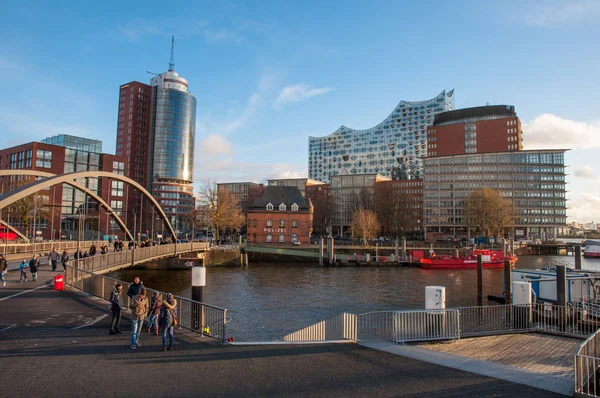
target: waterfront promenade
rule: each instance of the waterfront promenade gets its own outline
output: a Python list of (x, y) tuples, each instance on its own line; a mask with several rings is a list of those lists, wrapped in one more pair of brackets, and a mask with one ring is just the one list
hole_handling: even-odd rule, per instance
[(7, 287), (0, 289), (0, 366), (3, 381), (2, 394), (10, 397), (39, 396), (195, 396), (207, 394), (213, 396), (326, 396), (330, 397), (399, 396), (520, 396), (543, 397), (558, 396), (547, 391), (421, 361), (352, 344), (248, 346), (224, 346), (199, 340), (194, 334), (177, 331), (175, 352), (159, 352), (160, 338), (143, 334), (140, 342), (143, 346), (134, 352), (129, 349), (129, 329), (127, 316), (122, 322), (123, 336), (108, 336), (108, 303), (72, 291), (56, 292), (47, 284), (54, 274), (44, 264), (37, 283), (18, 284), (18, 272), (9, 272)]

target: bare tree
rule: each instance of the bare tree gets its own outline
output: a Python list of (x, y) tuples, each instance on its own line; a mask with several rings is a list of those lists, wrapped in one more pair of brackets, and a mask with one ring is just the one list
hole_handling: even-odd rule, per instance
[(376, 237), (381, 228), (381, 226), (378, 221), (375, 212), (368, 210), (358, 210), (354, 212), (351, 225), (353, 235), (356, 236), (362, 237), (364, 246), (367, 246), (369, 241)]
[(207, 218), (215, 229), (216, 234), (215, 238), (219, 239), (220, 232), (229, 229), (234, 229), (239, 228), (245, 223), (245, 218), (240, 208), (239, 201), (231, 191), (223, 188), (219, 189), (216, 182), (208, 181), (203, 183), (199, 193), (199, 200), (198, 206), (204, 209)]
[(333, 204), (331, 196), (327, 193), (325, 193), (317, 198), (314, 204), (313, 223), (314, 232), (323, 236), (327, 235), (331, 228), (331, 224), (333, 216)]
[(473, 190), (469, 195), (465, 201), (464, 210), (464, 215), (470, 229), (474, 229), (476, 232), (484, 234), (486, 238), (503, 236), (512, 226), (514, 222), (514, 209), (510, 201), (502, 197), (499, 191), (487, 188), (477, 190)]
[[(48, 216), (48, 212), (45, 208), (47, 201), (47, 196), (42, 194), (35, 193), (23, 198), (11, 205), (10, 209), (10, 213), (18, 222), (23, 232), (27, 235), (29, 235), (29, 228), (35, 223)], [(31, 234), (34, 239), (35, 237), (35, 230)]]

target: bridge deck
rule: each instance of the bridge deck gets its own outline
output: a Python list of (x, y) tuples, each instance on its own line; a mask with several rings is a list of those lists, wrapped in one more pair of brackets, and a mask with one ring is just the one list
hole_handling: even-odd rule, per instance
[(574, 365), (573, 358), (579, 346), (584, 341), (579, 339), (535, 333), (527, 333), (467, 338), (452, 342), (419, 343), (418, 347), (471, 358), (494, 362), (509, 366), (520, 368), (528, 371), (550, 375), (563, 378), (573, 379), (574, 373)]

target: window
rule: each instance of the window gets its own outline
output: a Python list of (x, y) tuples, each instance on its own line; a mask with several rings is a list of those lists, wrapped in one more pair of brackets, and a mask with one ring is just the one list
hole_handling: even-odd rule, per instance
[(113, 181), (115, 180), (111, 181), (111, 195), (114, 196), (124, 196), (124, 182), (120, 181)]
[(285, 228), (285, 221), (282, 219), (280, 219), (279, 223), (279, 227), (283, 228), (284, 226)]
[(297, 204), (295, 203), (291, 206), (291, 210), (294, 211), (298, 211), (299, 208)]
[(121, 175), (124, 175), (125, 168), (124, 166), (124, 162), (113, 161), (113, 173)]
[(266, 210), (268, 211), (272, 211), (274, 207), (272, 203), (268, 203), (266, 206)]
[(266, 224), (267, 227), (272, 227), (272, 219), (267, 219)]
[(293, 221), (292, 219), (292, 228), (297, 228), (298, 226), (298, 222), (295, 218)]
[(252, 221), (252, 227), (256, 227), (256, 221), (258, 220), (254, 219)]
[(271, 233), (267, 233), (266, 238), (266, 243), (271, 243), (272, 241), (272, 237)]
[(285, 237), (283, 233), (282, 232), (279, 236), (279, 243), (284, 243), (285, 241)]
[(286, 209), (286, 205), (283, 203), (282, 202), (279, 206), (279, 211), (285, 211)]
[(51, 163), (52, 159), (52, 152), (50, 151), (38, 150), (36, 152), (36, 167), (45, 168), (50, 168), (52, 167)]
[(294, 233), (293, 235), (292, 233), (292, 242), (297, 242), (298, 240), (298, 235)]

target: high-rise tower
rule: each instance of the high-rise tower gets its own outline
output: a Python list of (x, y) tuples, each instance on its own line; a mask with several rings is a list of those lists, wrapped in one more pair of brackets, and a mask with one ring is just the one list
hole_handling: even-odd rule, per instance
[[(119, 109), (119, 126), (117, 138), (117, 154), (126, 155), (130, 161), (127, 175), (144, 185), (155, 197), (169, 218), (173, 228), (181, 233), (187, 233), (190, 229), (190, 218), (194, 205), (192, 182), (193, 178), (196, 101), (195, 97), (189, 92), (187, 80), (179, 76), (174, 70), (174, 40), (172, 40), (171, 54), (169, 70), (152, 78), (149, 86), (138, 82), (134, 82), (121, 86), (121, 95)], [(131, 196), (131, 213), (136, 213), (138, 221), (142, 218), (150, 222), (149, 206), (138, 205), (136, 198)], [(144, 222), (140, 230), (144, 233), (150, 223)], [(127, 215), (128, 222), (132, 222), (131, 216)], [(141, 106), (136, 107), (136, 99)]]

